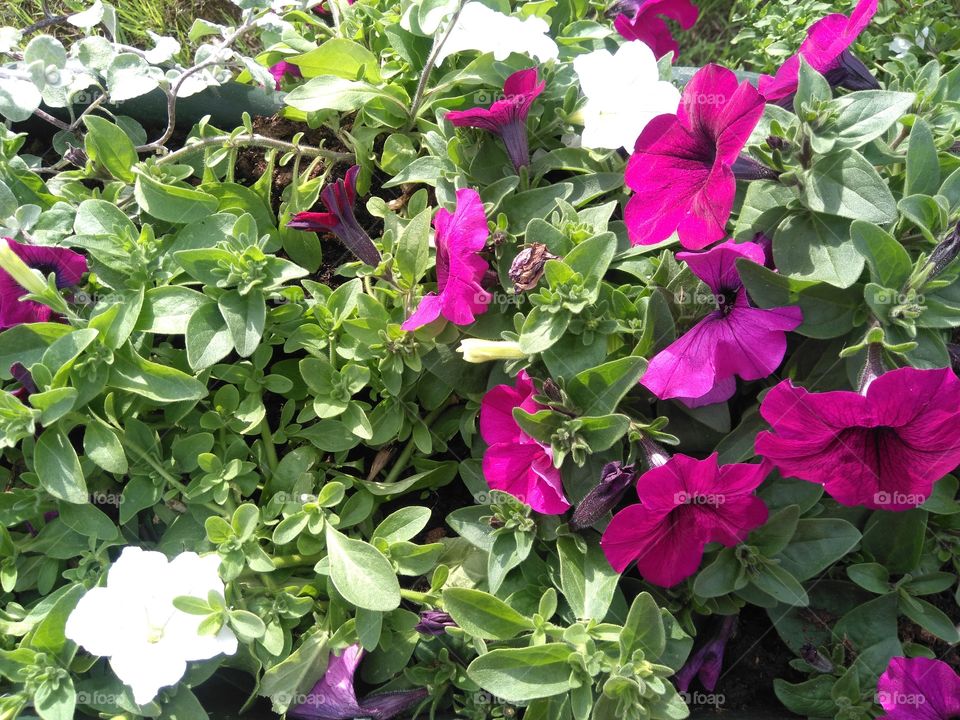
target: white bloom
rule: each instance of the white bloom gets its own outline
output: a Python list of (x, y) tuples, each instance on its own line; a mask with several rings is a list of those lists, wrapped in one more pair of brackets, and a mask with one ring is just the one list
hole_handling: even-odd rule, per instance
[(461, 342), (457, 352), (463, 353), (463, 358), (466, 362), (479, 363), (504, 359), (519, 359), (526, 358), (527, 354), (520, 350), (519, 343), (512, 341), (495, 341), (473, 338), (465, 338)]
[(110, 664), (117, 677), (132, 689), (135, 701), (141, 706), (153, 700), (161, 687), (177, 684), (184, 674), (187, 661), (205, 660), (222, 653), (232, 656), (238, 648), (237, 638), (229, 628), (224, 627), (215, 635), (200, 635), (197, 630), (204, 616), (184, 613), (173, 606), (173, 598), (184, 595), (206, 599), (211, 590), (223, 594), (224, 586), (218, 575), (219, 557), (215, 555), (200, 556), (192, 552), (184, 552), (168, 563), (164, 554), (127, 546), (109, 571), (106, 586), (93, 588), (83, 596), (66, 623), (65, 635), (92, 654), (110, 657)]
[(681, 94), (671, 83), (660, 80), (656, 58), (650, 48), (641, 41), (623, 43), (614, 55), (603, 49), (575, 57), (573, 64), (587, 101), (581, 112), (584, 126), (581, 146), (591, 148), (616, 149), (622, 147), (632, 154), (637, 137), (650, 120), (661, 114), (676, 114)]
[(901, 36), (896, 36), (889, 44), (890, 51), (894, 53), (896, 58), (901, 58), (908, 54), (911, 48), (914, 47), (914, 43), (907, 39)]
[(497, 12), (478, 2), (469, 2), (463, 9), (454, 28), (437, 58), (438, 63), (450, 55), (467, 50), (493, 53), (495, 58), (501, 61), (507, 59), (511, 52), (526, 54), (543, 62), (558, 58), (559, 50), (557, 44), (548, 36), (549, 26), (543, 19), (531, 16), (523, 20)]

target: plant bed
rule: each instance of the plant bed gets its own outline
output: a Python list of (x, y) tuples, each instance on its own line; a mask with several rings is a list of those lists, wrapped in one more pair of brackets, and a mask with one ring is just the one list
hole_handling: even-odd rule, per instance
[(0, 360), (0, 718), (318, 719), (731, 720), (954, 720), (960, 716), (960, 508), (956, 470), (960, 462), (960, 71), (954, 67), (960, 40), (945, 0), (910, 5), (893, 0), (701, 3), (684, 0), (494, 2), (486, 0), (236, 0), (237, 12), (129, 45), (141, 28), (99, 1), (21, 30), (0, 27)]

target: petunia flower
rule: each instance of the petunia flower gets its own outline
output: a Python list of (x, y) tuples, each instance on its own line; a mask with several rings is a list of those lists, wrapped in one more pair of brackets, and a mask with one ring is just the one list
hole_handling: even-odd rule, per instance
[(643, 43), (624, 43), (612, 54), (603, 48), (576, 57), (573, 62), (586, 102), (580, 113), (584, 127), (581, 142), (582, 147), (601, 149), (624, 149), (632, 153), (637, 139), (646, 126), (655, 118), (664, 114), (675, 115), (680, 101), (680, 91), (670, 83), (660, 80), (659, 70), (652, 50)]
[(764, 309), (751, 306), (736, 266), (736, 259), (745, 258), (763, 265), (765, 256), (763, 247), (756, 243), (727, 241), (703, 253), (677, 253), (677, 259), (685, 261), (693, 273), (707, 284), (715, 297), (717, 308), (674, 342), (651, 359), (641, 383), (660, 399), (680, 398), (687, 406), (694, 407), (725, 401), (734, 394), (736, 375), (745, 380), (757, 380), (768, 376), (780, 365), (786, 352), (786, 333), (802, 323), (802, 309), (794, 306)]
[(419, 622), (414, 628), (418, 632), (425, 635), (437, 636), (445, 634), (446, 627), (457, 627), (457, 623), (453, 619), (447, 612), (433, 610), (421, 612)]
[(559, 49), (556, 43), (549, 35), (549, 25), (544, 19), (532, 15), (522, 19), (500, 13), (479, 2), (468, 2), (461, 12), (454, 27), (436, 58), (438, 64), (451, 55), (464, 51), (491, 52), (498, 61), (506, 60), (511, 53), (524, 54), (544, 62), (558, 57)]
[(797, 53), (786, 60), (774, 76), (765, 75), (760, 78), (758, 85), (760, 92), (768, 101), (787, 105), (797, 89), (801, 56), (813, 69), (825, 76), (832, 86), (842, 86), (855, 91), (880, 87), (863, 63), (850, 53), (848, 49), (870, 22), (877, 10), (878, 0), (860, 0), (849, 17), (839, 13), (827, 15), (811, 25)]
[(19, 298), (29, 293), (39, 294), (45, 291), (46, 285), (37, 272), (45, 279), (51, 272), (55, 275), (57, 287), (61, 289), (77, 285), (88, 268), (84, 256), (65, 248), (22, 244), (5, 237), (0, 242), (0, 330), (24, 323), (49, 321), (53, 315), (52, 309), (40, 303)]
[(347, 172), (344, 178), (326, 186), (320, 193), (320, 197), (328, 212), (299, 212), (287, 224), (287, 228), (317, 232), (332, 232), (357, 257), (366, 264), (375, 267), (382, 261), (380, 253), (369, 236), (356, 219), (354, 208), (356, 197), (356, 182), (360, 169), (359, 165), (354, 165)]
[(876, 701), (886, 712), (885, 717), (891, 720), (953, 720), (960, 717), (960, 677), (947, 662), (920, 657), (914, 658), (895, 657), (890, 660), (887, 668), (878, 681)]
[(664, 19), (669, 18), (676, 21), (682, 29), (689, 30), (695, 24), (699, 14), (698, 8), (689, 0), (620, 0), (610, 10), (620, 12), (614, 20), (614, 28), (627, 40), (638, 40), (651, 48), (657, 59), (673, 51), (675, 62), (679, 47)]
[(842, 505), (897, 511), (918, 507), (930, 495), (934, 483), (960, 465), (960, 381), (949, 368), (923, 369), (904, 367), (884, 373), (868, 384), (863, 394), (850, 391), (811, 393), (786, 379), (768, 392), (761, 404), (760, 413), (773, 429), (759, 433), (755, 444), (757, 453), (773, 463), (785, 475), (824, 485), (825, 490)]
[(640, 503), (629, 506), (615, 515), (602, 536), (601, 546), (612, 567), (622, 573), (633, 561), (645, 581), (670, 588), (696, 572), (701, 562), (705, 544), (717, 541), (730, 548), (745, 540), (750, 531), (766, 522), (768, 511), (764, 502), (752, 494), (769, 472), (764, 464), (740, 464), (718, 465), (718, 454), (714, 453), (702, 461), (678, 453), (663, 465), (649, 470), (640, 477), (636, 486)]
[(554, 467), (551, 448), (526, 434), (513, 417), (513, 410), (518, 407), (533, 414), (542, 408), (532, 399), (536, 389), (525, 371), (520, 371), (514, 386), (503, 384), (490, 389), (482, 399), (479, 419), (481, 436), (489, 446), (484, 454), (482, 466), (485, 479), (491, 488), (509, 493), (542, 514), (561, 514), (571, 507), (564, 494), (560, 471)]
[(488, 270), (488, 263), (478, 254), (484, 247), (489, 235), (487, 221), (479, 194), (473, 189), (458, 189), (455, 212), (452, 214), (444, 208), (439, 209), (433, 221), (436, 234), (436, 264), (438, 292), (428, 294), (422, 298), (416, 310), (401, 326), (405, 331), (415, 330), (442, 316), (456, 325), (466, 325), (474, 322), (475, 316), (485, 312), (493, 297), (479, 285)]
[(536, 67), (512, 73), (504, 82), (504, 98), (496, 101), (487, 109), (482, 108), (460, 111), (450, 111), (445, 116), (454, 126), (479, 128), (496, 135), (503, 141), (510, 159), (518, 173), (520, 168), (529, 164), (529, 150), (526, 123), (526, 119), (533, 102), (542, 92), (545, 87), (545, 82), (538, 82), (538, 73)]
[(660, 115), (649, 122), (637, 140), (635, 151), (627, 163), (625, 177), (627, 185), (635, 191), (625, 209), (625, 219), (632, 244), (654, 244), (667, 239), (676, 231), (684, 248), (700, 249), (722, 238), (732, 209), (736, 183), (733, 166), (764, 111), (764, 100), (747, 81), (738, 85), (734, 72), (712, 63), (698, 71), (686, 86), (676, 115)]
[(726, 644), (732, 635), (737, 623), (737, 615), (728, 615), (723, 618), (719, 631), (693, 654), (675, 675), (678, 688), (683, 693), (687, 692), (690, 684), (695, 676), (699, 679), (702, 686), (709, 692), (713, 692), (721, 672)]
[(388, 720), (420, 701), (427, 696), (427, 689), (421, 688), (412, 690), (374, 694), (358, 702), (354, 685), (354, 676), (365, 651), (358, 644), (347, 646), (339, 655), (331, 653), (324, 674), (306, 696), (305, 700), (287, 711), (287, 717), (303, 720), (351, 720), (361, 718), (373, 720)]
[(128, 546), (108, 571), (106, 586), (92, 588), (80, 600), (66, 622), (65, 635), (94, 655), (109, 657), (111, 667), (118, 678), (132, 690), (135, 701), (141, 706), (154, 700), (161, 687), (175, 685), (185, 673), (188, 661), (206, 660), (220, 654), (234, 655), (238, 646), (236, 636), (225, 625), (215, 634), (200, 634), (199, 627), (205, 617), (180, 611), (173, 604), (174, 598), (184, 595), (206, 599), (211, 590), (223, 595), (225, 587), (218, 574), (220, 558), (214, 554), (202, 556), (186, 551), (170, 561), (161, 553)]
[(287, 76), (293, 79), (302, 79), (302, 73), (299, 66), (285, 61), (279, 61), (269, 67), (269, 72), (274, 77), (276, 85), (276, 89), (280, 90), (283, 79)]

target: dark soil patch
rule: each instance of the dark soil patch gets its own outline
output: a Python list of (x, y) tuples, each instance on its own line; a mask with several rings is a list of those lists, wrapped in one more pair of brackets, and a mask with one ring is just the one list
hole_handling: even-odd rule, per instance
[[(937, 658), (947, 663), (960, 674), (960, 645), (952, 646), (911, 621), (905, 617), (901, 616), (898, 623), (898, 635), (902, 643), (915, 643), (931, 649), (935, 653)], [(926, 596), (922, 598), (942, 611), (955, 623), (960, 621), (960, 611), (951, 589), (935, 595)]]

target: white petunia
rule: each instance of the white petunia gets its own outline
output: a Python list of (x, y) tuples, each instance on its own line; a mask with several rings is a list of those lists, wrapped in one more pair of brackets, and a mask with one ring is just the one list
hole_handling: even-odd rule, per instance
[(658, 115), (677, 113), (680, 97), (680, 91), (670, 83), (660, 80), (657, 62), (652, 50), (641, 41), (623, 43), (614, 55), (603, 49), (575, 57), (573, 64), (587, 101), (581, 112), (583, 122), (582, 147), (591, 148), (616, 149), (622, 147), (632, 154), (636, 140), (647, 123)]
[(65, 635), (94, 655), (110, 657), (110, 666), (119, 679), (131, 688), (135, 701), (141, 705), (151, 702), (162, 687), (176, 684), (185, 673), (187, 661), (206, 660), (222, 653), (232, 656), (239, 646), (235, 634), (225, 626), (215, 635), (200, 635), (198, 629), (204, 616), (187, 614), (174, 607), (172, 599), (184, 595), (206, 599), (210, 591), (225, 592), (218, 574), (220, 559), (217, 555), (200, 556), (192, 552), (184, 552), (170, 562), (161, 552), (145, 551), (138, 547), (126, 547), (108, 572), (106, 586), (93, 588), (84, 595), (67, 620)]
[(472, 50), (493, 53), (496, 60), (504, 60), (513, 52), (529, 55), (543, 62), (558, 58), (559, 50), (557, 44), (548, 36), (549, 26), (543, 19), (536, 17), (521, 19), (500, 13), (478, 2), (469, 2), (464, 7), (453, 30), (441, 49), (437, 59), (438, 63), (449, 56), (462, 51)]

